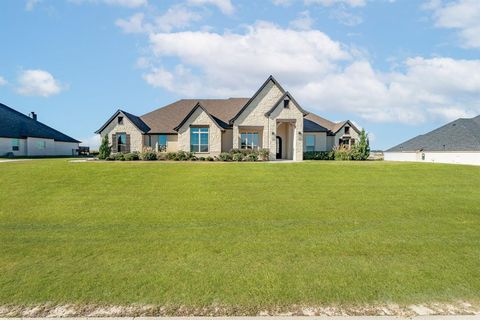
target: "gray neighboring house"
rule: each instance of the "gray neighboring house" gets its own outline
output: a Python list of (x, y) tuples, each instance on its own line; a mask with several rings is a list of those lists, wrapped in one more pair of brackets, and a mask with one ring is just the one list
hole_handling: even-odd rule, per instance
[(469, 164), (480, 165), (480, 116), (468, 119), (462, 118), (458, 119), (428, 133), (420, 135), (389, 149), (384, 152), (384, 159), (391, 161), (408, 161), (429, 162), (448, 163)]
[(42, 123), (37, 120), (37, 115), (33, 112), (28, 116), (21, 113), (5, 105), (0, 103), (0, 156), (6, 156), (10, 155), (17, 156), (68, 156), (77, 155), (80, 141), (72, 138)]
[(227, 152), (233, 149), (269, 149), (269, 160), (282, 159), (301, 161), (305, 151), (329, 151), (340, 145), (350, 147), (358, 141), (360, 132), (351, 121), (333, 122), (305, 110), (298, 103), (289, 92), (284, 90), (274, 77), (270, 76), (250, 98), (209, 99), (182, 99), (141, 116), (137, 116), (119, 109), (95, 132), (103, 137), (107, 135), (114, 152), (124, 152), (141, 151), (145, 148), (151, 148), (157, 151), (175, 152), (180, 150), (193, 152), (199, 156), (217, 156), (222, 152)]

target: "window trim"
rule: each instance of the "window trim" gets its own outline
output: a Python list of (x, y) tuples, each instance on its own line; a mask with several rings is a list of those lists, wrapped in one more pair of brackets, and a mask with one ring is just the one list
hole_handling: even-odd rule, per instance
[[(245, 150), (259, 150), (260, 148), (260, 133), (257, 131), (241, 131), (240, 134), (240, 149)], [(246, 135), (246, 143), (244, 148), (243, 143), (242, 135)], [(252, 141), (250, 145), (248, 142), (248, 136), (249, 134), (252, 135)], [(257, 143), (258, 144), (254, 145), (253, 139), (254, 141), (253, 135), (257, 135)]]
[[(121, 149), (125, 149), (127, 145), (127, 133), (125, 132), (118, 132), (115, 134), (117, 150), (116, 152), (125, 152)], [(125, 137), (125, 143), (119, 143), (119, 138), (124, 135)], [(121, 147), (124, 146), (124, 148)]]
[(20, 139), (16, 138), (12, 138), (11, 141), (12, 151), (19, 151), (20, 143)]
[[(168, 144), (168, 135), (164, 134), (159, 134), (157, 140), (157, 145), (158, 151), (163, 152), (165, 152), (167, 150)], [(160, 142), (160, 138), (162, 137), (165, 137), (165, 144), (161, 144)]]
[[(305, 136), (305, 151), (308, 152), (314, 152), (315, 150), (316, 140), (316, 136), (312, 134), (308, 134), (306, 135)], [(309, 145), (308, 143), (308, 139), (309, 137), (313, 137), (313, 145)], [(313, 147), (313, 150), (309, 150), (309, 147)]]
[(45, 140), (38, 140), (36, 143), (37, 150), (46, 150), (46, 146), (47, 144)]
[[(210, 127), (208, 126), (190, 126), (190, 152), (202, 154), (202, 153), (205, 154), (210, 152)], [(201, 135), (206, 133), (207, 137), (207, 142), (206, 147), (207, 145), (207, 151), (201, 151), (202, 146), (206, 145), (201, 143)], [(193, 151), (192, 136), (195, 134), (199, 135), (198, 136), (198, 144), (195, 145), (198, 146), (198, 151)], [(194, 133), (191, 129), (198, 129), (198, 133)], [(201, 129), (207, 129), (207, 132), (201, 132)]]

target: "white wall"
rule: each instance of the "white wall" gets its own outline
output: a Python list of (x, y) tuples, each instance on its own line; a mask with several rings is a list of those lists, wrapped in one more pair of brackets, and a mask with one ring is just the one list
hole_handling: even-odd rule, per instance
[(306, 152), (306, 137), (311, 135), (315, 137), (315, 151), (327, 151), (327, 137), (326, 132), (305, 132), (304, 135), (303, 139), (304, 152)]
[(55, 146), (54, 155), (59, 156), (68, 156), (77, 155), (77, 151), (79, 147), (79, 143), (65, 142), (59, 141), (55, 141), (54, 146)]
[(11, 152), (16, 156), (25, 156), (27, 155), (26, 144), (26, 139), (18, 139), (19, 141), (19, 150), (17, 151), (13, 151), (12, 148), (12, 138), (0, 138), (0, 156), (4, 156), (8, 153)]
[(425, 160), (422, 160), (422, 152), (384, 152), (384, 160), (389, 161), (413, 161), (435, 163), (444, 163), (461, 164), (480, 165), (480, 151), (476, 152), (423, 152), (425, 155)]

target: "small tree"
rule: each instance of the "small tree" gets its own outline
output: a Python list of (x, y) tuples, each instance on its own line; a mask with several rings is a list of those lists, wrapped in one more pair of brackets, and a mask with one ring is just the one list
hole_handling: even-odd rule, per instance
[(366, 129), (362, 129), (360, 136), (359, 142), (354, 146), (353, 154), (353, 158), (356, 160), (367, 160), (370, 154), (370, 149), (368, 135), (365, 130)]
[(105, 135), (102, 140), (99, 150), (98, 158), (101, 159), (106, 159), (110, 156), (111, 152), (111, 147), (109, 144), (108, 135)]

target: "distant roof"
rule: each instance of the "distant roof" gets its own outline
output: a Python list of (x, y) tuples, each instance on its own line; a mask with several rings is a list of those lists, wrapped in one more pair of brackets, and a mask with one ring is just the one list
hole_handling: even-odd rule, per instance
[(387, 152), (416, 151), (480, 151), (480, 116), (468, 119), (461, 118), (451, 122), (426, 134), (420, 135), (387, 150)]
[(31, 137), (53, 139), (57, 141), (79, 143), (81, 142), (68, 136), (52, 128), (17, 111), (5, 105), (0, 103), (0, 137), (15, 138), (22, 138)]

